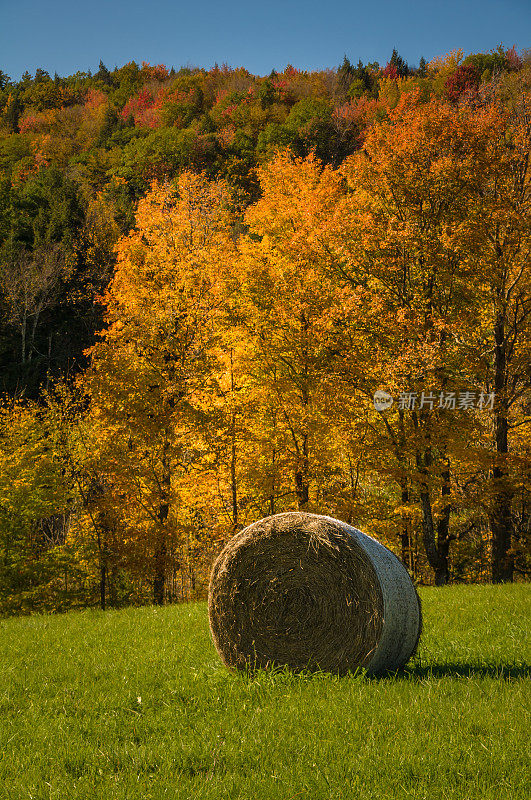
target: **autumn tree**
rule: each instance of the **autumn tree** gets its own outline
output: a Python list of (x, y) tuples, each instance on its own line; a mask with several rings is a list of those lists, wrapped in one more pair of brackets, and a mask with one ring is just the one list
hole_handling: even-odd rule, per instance
[(294, 158), (285, 152), (259, 172), (263, 197), (245, 214), (249, 233), (240, 240), (237, 290), (234, 294), (234, 312), (244, 345), (240, 354), (243, 372), (248, 376), (255, 416), (252, 424), (259, 447), (255, 456), (263, 462), (267, 486), (263, 488), (273, 514), (279, 497), (292, 497), (299, 509), (316, 508), (318, 501), (318, 475), (330, 461), (333, 421), (330, 414), (334, 396), (327, 367), (335, 319), (344, 315), (343, 304), (348, 302), (335, 280), (328, 280), (319, 260), (320, 246), (316, 246), (320, 230), (327, 222), (339, 194), (338, 178), (331, 169), (323, 169), (313, 155), (307, 159)]
[(117, 504), (123, 508), (122, 522), (127, 528), (123, 535), (135, 538), (150, 565), (154, 603), (163, 603), (170, 549), (185, 521), (186, 509), (180, 501), (180, 479), (192, 469), (200, 419), (207, 414), (211, 375), (215, 373), (212, 353), (218, 334), (216, 315), (221, 302), (216, 288), (221, 268), (231, 256), (229, 192), (223, 183), (208, 184), (207, 179), (184, 172), (176, 186), (155, 184), (138, 206), (135, 229), (117, 245), (118, 260), (115, 275), (104, 298), (107, 326), (92, 353), (92, 365), (85, 382), (96, 414), (105, 423), (102, 430), (112, 443), (107, 479)]
[(424, 546), (437, 583), (447, 583), (449, 546), (461, 533), (450, 525), (455, 499), (453, 492), (454, 472), (464, 468), (456, 454), (466, 452), (465, 442), (475, 436), (475, 420), (455, 406), (455, 421), (450, 420), (453, 409), (444, 398), (447, 391), (457, 396), (476, 387), (475, 378), (469, 367), (469, 351), (463, 341), (468, 330), (478, 329), (481, 288), (477, 281), (476, 266), (462, 249), (462, 234), (472, 206), (481, 202), (475, 174), (486, 150), (503, 128), (503, 120), (495, 106), (473, 113), (461, 113), (435, 100), (420, 106), (417, 95), (403, 96), (389, 120), (374, 127), (368, 134), (363, 152), (344, 163), (342, 170), (350, 187), (343, 205), (338, 206), (336, 227), (339, 232), (338, 261), (344, 278), (364, 292), (362, 310), (369, 320), (365, 328), (376, 357), (366, 373), (371, 390), (386, 389), (403, 400), (390, 417), (382, 415), (381, 426), (402, 472), (400, 480), (403, 504), (409, 503), (411, 490), (421, 505)]
[(467, 220), (456, 242), (466, 263), (473, 267), (477, 299), (480, 309), (477, 326), (468, 332), (478, 381), (483, 381), (486, 390), (495, 394), (493, 449), (489, 513), (492, 536), (492, 580), (498, 582), (512, 580), (514, 567), (513, 543), (515, 511), (513, 507), (516, 491), (515, 471), (523, 468), (517, 446), (519, 429), (530, 424), (529, 410), (526, 404), (531, 391), (531, 176), (529, 163), (531, 154), (530, 95), (526, 94), (511, 113), (499, 110), (491, 114), (492, 122), (483, 148), (476, 154)]
[(0, 286), (9, 307), (7, 321), (18, 328), (20, 336), (20, 363), (25, 366), (31, 360), (35, 353), (36, 334), (42, 314), (58, 302), (60, 283), (65, 271), (63, 254), (58, 244), (48, 248), (39, 248), (31, 254), (22, 250), (11, 260), (4, 264), (0, 277)]
[[(67, 608), (75, 599), (76, 591), (69, 590), (73, 583), (80, 588), (75, 579), (84, 569), (77, 561), (75, 552), (68, 544), (68, 534), (75, 495), (61, 458), (57, 431), (46, 409), (32, 402), (3, 398), (0, 411), (0, 612), (29, 611), (44, 608)], [(89, 598), (81, 591), (82, 602)]]

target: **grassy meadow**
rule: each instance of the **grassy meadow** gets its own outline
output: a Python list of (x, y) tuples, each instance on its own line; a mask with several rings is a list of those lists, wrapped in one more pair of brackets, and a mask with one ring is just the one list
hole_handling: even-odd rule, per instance
[(422, 589), (424, 632), (418, 654), (402, 674), (373, 680), (361, 675), (339, 678), (324, 674), (298, 676), (288, 673), (233, 674), (223, 667), (209, 637), (206, 604), (0, 619), (0, 798), (12, 800), (146, 800), (168, 798), (203, 800), (351, 800), (424, 798), (431, 800), (528, 800), (530, 791), (529, 744), (531, 586), (461, 586)]

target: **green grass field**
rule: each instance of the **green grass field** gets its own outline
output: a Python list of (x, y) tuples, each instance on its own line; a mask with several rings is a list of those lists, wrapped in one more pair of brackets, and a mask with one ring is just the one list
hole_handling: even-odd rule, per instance
[(0, 797), (15, 800), (114, 798), (124, 800), (169, 798), (266, 800), (373, 799), (425, 798), (518, 800), (530, 797), (529, 742), (530, 658), (529, 629), (531, 586), (460, 586), (422, 590), (425, 629), (418, 655), (402, 675), (370, 680), (362, 675), (340, 678), (328, 675), (296, 676), (288, 673), (232, 674), (223, 667), (210, 641), (205, 604), (9, 619), (0, 621)]

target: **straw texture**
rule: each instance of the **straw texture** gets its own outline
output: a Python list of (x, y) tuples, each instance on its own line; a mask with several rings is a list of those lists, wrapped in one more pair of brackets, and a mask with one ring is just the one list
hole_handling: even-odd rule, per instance
[(287, 666), (295, 671), (319, 669), (341, 674), (364, 666), (371, 675), (402, 667), (415, 650), (420, 633), (420, 603), (407, 571), (389, 550), (351, 526), (329, 517), (301, 512), (289, 512), (259, 520), (232, 537), (214, 564), (209, 587), (209, 620), (214, 643), (224, 663), (231, 668), (265, 668), (273, 666)]

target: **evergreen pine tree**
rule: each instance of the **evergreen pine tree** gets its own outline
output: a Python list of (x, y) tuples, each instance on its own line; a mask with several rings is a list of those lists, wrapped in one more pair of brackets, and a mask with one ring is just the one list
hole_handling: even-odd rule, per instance
[(17, 93), (10, 95), (2, 116), (4, 125), (13, 133), (19, 133), (19, 126), (18, 124), (22, 109)]
[(101, 59), (100, 59), (98, 72), (96, 73), (94, 77), (102, 82), (107, 85), (111, 85), (111, 75), (109, 71)]
[(397, 49), (394, 47), (391, 58), (389, 63), (395, 67), (399, 76), (402, 77), (406, 77), (409, 73), (409, 68), (407, 63), (398, 53)]
[(338, 90), (342, 93), (346, 94), (353, 79), (354, 75), (354, 69), (346, 55), (344, 55), (343, 61), (337, 71)]
[(35, 79), (34, 79), (36, 84), (46, 82), (51, 80), (49, 73), (45, 70), (38, 68), (35, 74)]

